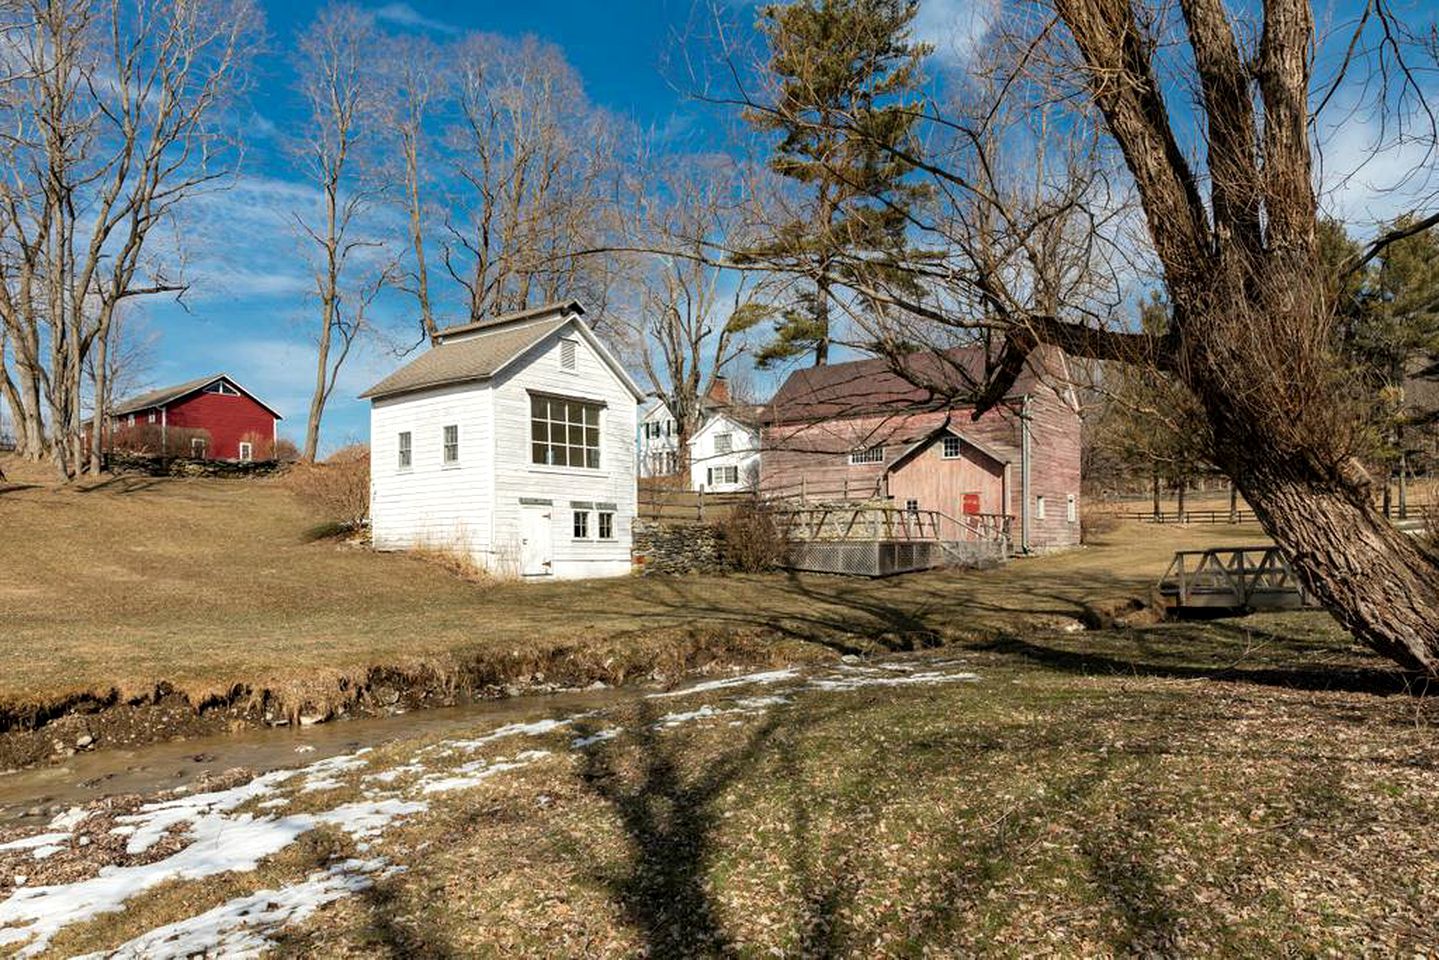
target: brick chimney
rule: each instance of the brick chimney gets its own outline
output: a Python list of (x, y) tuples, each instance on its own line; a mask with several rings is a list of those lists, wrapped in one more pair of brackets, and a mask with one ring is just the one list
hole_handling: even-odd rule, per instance
[(716, 376), (706, 395), (706, 400), (716, 406), (726, 406), (730, 404), (730, 393), (727, 378), (723, 376)]

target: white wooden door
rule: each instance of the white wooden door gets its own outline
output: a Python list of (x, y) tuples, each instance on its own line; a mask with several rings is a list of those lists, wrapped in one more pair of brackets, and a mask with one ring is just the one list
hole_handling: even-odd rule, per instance
[(524, 576), (544, 576), (552, 573), (552, 505), (523, 504), (521, 514), (521, 571)]

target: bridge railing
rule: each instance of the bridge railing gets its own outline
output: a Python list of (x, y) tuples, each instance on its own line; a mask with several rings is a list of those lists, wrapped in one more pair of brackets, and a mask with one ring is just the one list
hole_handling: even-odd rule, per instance
[(1276, 545), (1256, 546), (1183, 551), (1177, 551), (1160, 584), (1161, 592), (1174, 596), (1179, 606), (1215, 606), (1252, 607), (1258, 602), (1267, 602), (1290, 596), (1296, 597), (1299, 605), (1313, 605), (1314, 601), (1294, 572), (1287, 558)]

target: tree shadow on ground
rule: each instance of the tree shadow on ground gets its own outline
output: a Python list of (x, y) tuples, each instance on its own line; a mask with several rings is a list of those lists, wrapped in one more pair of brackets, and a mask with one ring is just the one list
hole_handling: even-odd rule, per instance
[[(1341, 664), (1314, 665), (1300, 663), (1294, 666), (1245, 666), (1241, 660), (1228, 664), (1207, 665), (1188, 663), (1161, 662), (1155, 658), (1127, 657), (1092, 650), (1072, 649), (1044, 642), (1042, 637), (1023, 637), (1007, 634), (990, 641), (976, 645), (972, 649), (1019, 658), (1058, 672), (1083, 675), (1119, 675), (1167, 679), (1210, 680), (1301, 690), (1364, 693), (1385, 696), (1402, 694), (1423, 697), (1430, 691), (1427, 682), (1398, 668), (1379, 665)], [(1248, 635), (1284, 645), (1292, 643), (1290, 639), (1266, 632), (1249, 630)]]
[[(758, 758), (781, 721), (778, 712), (769, 714), (735, 749), (707, 763), (704, 769), (688, 773), (682, 760), (683, 738), (666, 740), (655, 724), (654, 708), (642, 702), (633, 731), (637, 768), (631, 776), (613, 763), (619, 757), (609, 749), (589, 749), (582, 755), (580, 777), (584, 787), (612, 805), (626, 834), (631, 857), (623, 870), (597, 878), (609, 889), (629, 924), (645, 939), (647, 957), (660, 958), (727, 956), (733, 952), (730, 938), (724, 929), (706, 886), (706, 878), (714, 852), (715, 804), (726, 789)], [(593, 732), (576, 727), (578, 735)]]

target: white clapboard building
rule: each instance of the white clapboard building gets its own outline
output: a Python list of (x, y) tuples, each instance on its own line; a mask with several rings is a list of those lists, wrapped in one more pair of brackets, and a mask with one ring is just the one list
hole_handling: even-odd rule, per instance
[(632, 526), (636, 511), (636, 442), (638, 405), (645, 395), (584, 322), (578, 302), (548, 305), (441, 330), (425, 352), (362, 394), (371, 401), (371, 520), (374, 545), (381, 550), (422, 549), (464, 553), (498, 575), (531, 578), (583, 578), (622, 575), (630, 572)]

